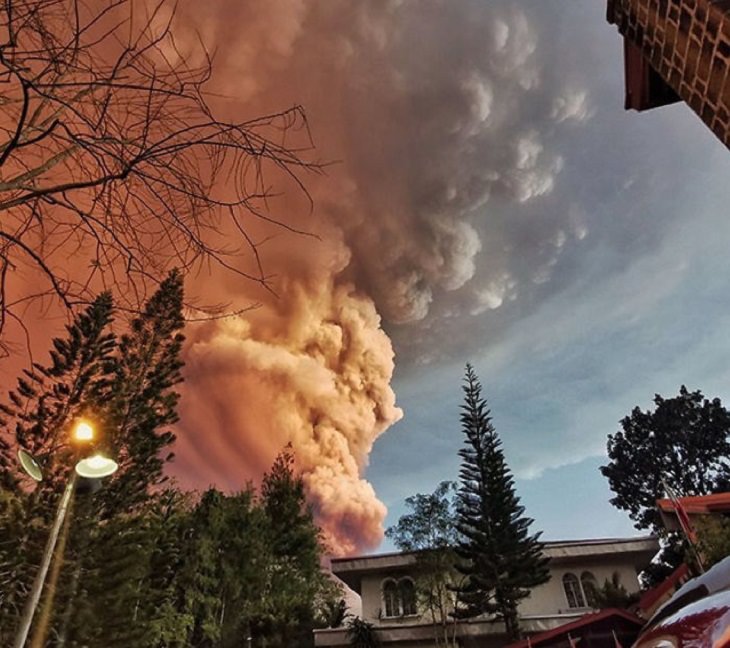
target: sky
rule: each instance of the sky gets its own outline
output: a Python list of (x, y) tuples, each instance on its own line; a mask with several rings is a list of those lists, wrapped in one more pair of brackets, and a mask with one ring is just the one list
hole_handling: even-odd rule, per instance
[[(236, 490), (259, 481), (278, 453), (290, 443), (317, 517), (335, 554), (389, 550), (382, 531), (402, 514), (404, 498), (458, 476), (460, 386), (466, 361), (475, 366), (527, 512), (548, 540), (636, 534), (627, 516), (610, 507), (607, 485), (597, 469), (605, 459), (606, 439), (635, 405), (650, 407), (655, 392), (670, 398), (683, 385), (727, 400), (730, 302), (723, 291), (728, 270), (730, 162), (726, 149), (683, 103), (640, 114), (623, 110), (622, 42), (601, 1), (431, 0), (270, 0), (266, 2), (179, 2), (173, 22), (174, 43), (165, 54), (173, 64), (197, 65), (213, 56), (210, 105), (222, 118), (251, 119), (302, 105), (308, 119), (268, 133), (324, 167), (301, 178), (308, 195), (275, 168), (264, 169), (273, 197), (265, 206), (271, 216), (311, 235), (271, 229), (255, 219), (247, 222), (277, 296), (227, 271), (203, 268), (186, 279), (189, 300), (257, 307), (232, 317), (189, 323), (173, 475), (185, 488)], [(68, 270), (90, 267), (94, 247), (79, 245), (67, 259)], [(173, 9), (165, 4), (156, 18), (163, 25)], [(48, 333), (50, 318), (31, 325)]]

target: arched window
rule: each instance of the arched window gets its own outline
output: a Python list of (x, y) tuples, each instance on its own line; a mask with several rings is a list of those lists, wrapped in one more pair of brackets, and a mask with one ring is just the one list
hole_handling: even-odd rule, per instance
[(581, 576), (581, 584), (585, 600), (590, 607), (597, 607), (597, 595), (598, 585), (595, 577), (590, 571), (584, 571)]
[(404, 578), (399, 581), (398, 586), (400, 597), (402, 615), (406, 616), (417, 614), (416, 603), (416, 595), (414, 583), (410, 578)]
[(417, 615), (416, 591), (414, 583), (411, 578), (406, 577), (397, 581), (391, 578), (384, 581), (382, 588), (383, 602), (383, 618), (390, 618), (413, 615)]
[(575, 574), (567, 573), (563, 576), (563, 584), (569, 608), (579, 608), (586, 607), (585, 601), (581, 587), (580, 582)]
[(400, 612), (398, 586), (394, 580), (387, 580), (383, 585), (383, 592), (384, 614), (385, 617), (395, 617), (399, 616)]

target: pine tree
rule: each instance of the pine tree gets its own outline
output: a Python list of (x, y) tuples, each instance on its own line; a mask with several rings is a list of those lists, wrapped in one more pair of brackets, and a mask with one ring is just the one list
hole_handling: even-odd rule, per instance
[[(178, 611), (183, 617), (187, 612), (182, 608), (170, 611), (166, 596), (175, 585), (159, 579), (160, 566), (155, 564), (157, 543), (171, 531), (161, 523), (167, 518), (158, 511), (159, 502), (155, 502), (155, 488), (164, 484), (163, 463), (173, 455), (165, 450), (175, 437), (167, 427), (177, 421), (176, 408), (179, 396), (174, 388), (181, 380), (181, 367), (183, 287), (181, 274), (172, 272), (146, 304), (143, 311), (130, 323), (129, 331), (120, 337), (114, 357), (110, 394), (103, 405), (106, 434), (119, 466), (118, 470), (89, 501), (83, 519), (78, 519), (73, 530), (76, 541), (69, 551), (66, 570), (68, 618), (64, 632), (78, 643), (91, 646), (157, 645), (146, 641), (153, 636), (169, 636), (180, 627)], [(82, 590), (78, 587), (80, 573), (94, 573), (93, 583)], [(154, 605), (145, 605), (139, 594), (140, 587), (145, 589), (144, 599), (156, 601)], [(158, 499), (167, 497), (160, 491)]]
[(146, 505), (144, 542), (147, 571), (144, 578), (137, 582), (134, 594), (134, 615), (132, 622), (145, 629), (135, 641), (119, 642), (120, 647), (133, 645), (142, 648), (187, 648), (192, 645), (189, 640), (194, 621), (190, 600), (191, 594), (182, 577), (186, 565), (185, 561), (188, 542), (190, 538), (192, 513), (188, 495), (167, 488)]
[[(77, 418), (91, 411), (97, 412), (108, 399), (113, 369), (112, 353), (115, 346), (115, 336), (109, 332), (113, 311), (112, 298), (107, 292), (98, 297), (67, 326), (67, 337), (54, 339), (50, 365), (35, 363), (18, 381), (17, 390), (9, 393), (9, 403), (1, 405), (0, 437), (4, 440), (0, 450), (0, 480), (7, 496), (0, 525), (2, 592), (0, 599), (0, 645), (10, 644), (10, 633), (14, 632), (35, 571), (41, 560), (41, 555), (57, 502), (73, 464), (73, 453), (67, 437), (71, 423)], [(22, 485), (30, 481), (19, 468), (16, 452), (21, 447), (41, 460), (44, 478), (31, 492)]]
[(277, 457), (269, 472), (264, 477), (261, 489), (262, 506), (268, 523), (268, 531), (273, 563), (272, 578), (269, 586), (271, 594), (266, 612), (270, 626), (260, 628), (277, 645), (285, 646), (294, 645), (305, 647), (312, 639), (312, 632), (315, 622), (315, 602), (323, 592), (329, 591), (328, 583), (320, 567), (322, 548), (319, 529), (314, 522), (311, 507), (307, 504), (303, 479), (294, 471), (294, 457), (289, 445)]
[(182, 381), (181, 370), (183, 363), (180, 355), (184, 338), (181, 332), (184, 323), (183, 312), (183, 280), (180, 272), (174, 271), (162, 283), (154, 295), (148, 300), (142, 313), (130, 323), (130, 332), (121, 336), (115, 358), (115, 372), (111, 399), (109, 403), (109, 427), (113, 444), (117, 448), (119, 469), (114, 478), (105, 488), (102, 495), (108, 515), (131, 510), (145, 501), (153, 489), (166, 481), (163, 471), (164, 463), (174, 456), (166, 448), (176, 439), (169, 427), (178, 420), (176, 408), (180, 396), (173, 388)]
[[(0, 450), (0, 476), (9, 487), (47, 520), (52, 516), (52, 502), (74, 461), (58, 447), (72, 419), (84, 414), (93, 418), (104, 447), (119, 462), (119, 469), (94, 495), (77, 496), (69, 533), (72, 539), (63, 557), (63, 569), (53, 606), (52, 633), (61, 645), (113, 646), (144, 645), (143, 637), (172, 634), (164, 629), (179, 626), (177, 617), (142, 613), (163, 608), (141, 604), (138, 589), (144, 583), (148, 600), (165, 598), (150, 585), (157, 541), (168, 530), (160, 527), (160, 517), (153, 510), (155, 488), (164, 485), (163, 464), (172, 455), (164, 451), (175, 438), (168, 426), (177, 421), (175, 385), (181, 382), (182, 276), (172, 272), (129, 326), (129, 331), (117, 340), (108, 330), (113, 306), (108, 294), (101, 295), (68, 329), (68, 339), (54, 340), (51, 367), (36, 365), (25, 375), (3, 412), (15, 421), (15, 439)], [(14, 449), (19, 445), (38, 455), (47, 454), (44, 479), (31, 497), (26, 497), (19, 486)], [(29, 548), (24, 563), (36, 564), (47, 529), (28, 524), (28, 533), (18, 541)], [(14, 585), (19, 595), (8, 600), (24, 599), (25, 582), (21, 579)], [(17, 559), (9, 572), (18, 573)]]
[(467, 618), (485, 614), (493, 614), (504, 621), (508, 637), (512, 640), (520, 637), (517, 609), (519, 601), (528, 596), (531, 588), (549, 580), (548, 561), (544, 556), (538, 534), (530, 535), (529, 530), (532, 520), (523, 515), (524, 509), (515, 493), (514, 480), (505, 460), (500, 440), (491, 422), (491, 415), (481, 394), (482, 388), (471, 365), (467, 365), (464, 387), (465, 400), (461, 408), (461, 425), (466, 438), (463, 447), (459, 452), (461, 463), (457, 511), (459, 532), (463, 538), (459, 543), (456, 551), (461, 560), (456, 567), (465, 577), (465, 583), (457, 589), (462, 607), (459, 615)]
[(47, 367), (37, 362), (19, 378), (17, 389), (9, 394), (9, 404), (0, 404), (0, 426), (5, 429), (4, 442), (0, 450), (0, 477), (4, 486), (17, 491), (21, 480), (25, 479), (17, 461), (17, 449), (22, 448), (43, 461), (43, 480), (39, 486), (46, 492), (59, 491), (68, 471), (69, 459), (67, 455), (69, 427), (73, 421), (106, 402), (110, 391), (113, 367), (112, 353), (115, 348), (115, 337), (109, 330), (113, 312), (113, 303), (110, 293), (102, 293), (67, 326), (67, 338), (56, 338), (52, 341), (51, 362)]

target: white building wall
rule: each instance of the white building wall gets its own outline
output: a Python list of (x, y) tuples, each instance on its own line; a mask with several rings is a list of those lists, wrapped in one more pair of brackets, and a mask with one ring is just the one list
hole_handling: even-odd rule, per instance
[(611, 560), (603, 559), (599, 562), (582, 561), (575, 565), (558, 563), (551, 567), (551, 577), (550, 581), (533, 589), (530, 596), (522, 601), (519, 609), (521, 616), (565, 613), (575, 611), (569, 607), (563, 586), (563, 576), (568, 573), (572, 573), (580, 579), (583, 572), (588, 571), (593, 574), (599, 587), (602, 587), (606, 580), (611, 580), (616, 571), (619, 575), (620, 582), (630, 594), (639, 591), (640, 585), (634, 567), (619, 559)]
[[(519, 610), (521, 616), (533, 616), (572, 613), (580, 610), (569, 608), (562, 582), (564, 574), (571, 572), (580, 579), (583, 572), (590, 571), (594, 576), (599, 587), (603, 585), (605, 580), (611, 580), (616, 571), (619, 575), (621, 584), (631, 593), (639, 591), (639, 581), (633, 565), (619, 559), (611, 559), (603, 558), (599, 561), (589, 561), (583, 560), (574, 564), (555, 563), (551, 568), (551, 580), (533, 589), (529, 597), (522, 601)], [(385, 579), (389, 577), (399, 578), (398, 574), (375, 574), (362, 577), (362, 618), (378, 625), (401, 625), (405, 623), (420, 623), (431, 620), (424, 616), (401, 619), (382, 619), (382, 586)]]

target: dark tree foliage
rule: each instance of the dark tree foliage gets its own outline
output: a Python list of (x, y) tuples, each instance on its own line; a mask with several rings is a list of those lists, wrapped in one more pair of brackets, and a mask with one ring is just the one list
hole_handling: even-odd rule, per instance
[(638, 529), (649, 529), (662, 534), (663, 529), (656, 506), (656, 500), (664, 496), (663, 480), (681, 496), (706, 494), (726, 490), (730, 481), (730, 415), (718, 398), (707, 400), (699, 390), (690, 392), (682, 385), (678, 396), (666, 400), (658, 394), (654, 397), (655, 407), (653, 411), (634, 408), (630, 415), (621, 420), (621, 430), (608, 437), (608, 451), (609, 463), (601, 467), (601, 472), (608, 479), (610, 488), (615, 494), (610, 503), (618, 508), (627, 511)]
[(321, 535), (313, 519), (311, 508), (307, 505), (303, 479), (294, 470), (294, 457), (289, 445), (277, 457), (271, 469), (264, 477), (261, 488), (261, 504), (267, 520), (273, 564), (277, 567), (273, 570), (269, 586), (276, 595), (271, 597), (271, 604), (263, 610), (263, 615), (258, 624), (259, 632), (269, 635), (274, 644), (284, 646), (295, 645), (303, 648), (312, 642), (312, 629), (316, 623), (315, 612), (312, 602), (317, 600), (321, 593), (331, 591), (330, 584), (320, 569), (320, 561), (323, 550)]
[(691, 562), (695, 560), (692, 549), (681, 533), (677, 532), (663, 533), (661, 548), (659, 552), (640, 574), (640, 579), (644, 587), (650, 588), (660, 584), (675, 571), (678, 567), (686, 562)]
[(601, 609), (614, 608), (627, 609), (639, 601), (640, 594), (636, 592), (632, 593), (628, 592), (621, 582), (618, 572), (615, 572), (610, 580), (606, 579), (601, 587), (594, 590), (593, 597), (594, 607)]
[(130, 331), (121, 336), (115, 356), (113, 387), (108, 405), (110, 441), (117, 450), (118, 472), (103, 493), (107, 514), (131, 509), (148, 499), (151, 489), (164, 483), (163, 464), (173, 456), (165, 449), (176, 439), (168, 427), (178, 420), (176, 409), (179, 397), (173, 387), (182, 381), (181, 370), (183, 363), (180, 355), (184, 338), (180, 331), (184, 325), (183, 310), (183, 280), (180, 272), (174, 271), (161, 283), (160, 287), (145, 305), (142, 313), (131, 322)]
[(294, 457), (290, 445), (277, 456), (269, 472), (264, 475), (261, 488), (262, 504), (272, 530), (272, 550), (276, 556), (297, 556), (296, 567), (305, 571), (319, 568), (320, 543), (318, 530), (313, 520), (311, 509), (307, 507), (303, 480), (294, 470)]
[[(96, 489), (77, 489), (52, 562), (40, 608), (31, 631), (31, 648), (128, 648), (235, 648), (252, 638), (251, 648), (304, 648), (312, 643), (312, 629), (343, 595), (319, 569), (323, 547), (306, 500), (302, 477), (294, 473), (291, 450), (284, 450), (264, 477), (260, 494), (250, 486), (230, 496), (211, 489), (198, 498), (182, 494), (167, 483), (162, 471), (174, 436), (168, 427), (177, 420), (177, 385), (181, 379), (182, 277), (172, 272), (119, 338), (110, 333), (113, 305), (109, 294), (103, 294), (75, 318), (64, 339), (55, 340), (50, 366), (33, 365), (2, 409), (0, 464), (0, 645), (10, 645), (43, 548), (59, 494), (77, 458), (67, 435), (72, 421), (81, 414), (94, 420), (99, 433), (95, 445), (116, 457), (120, 469)], [(24, 447), (41, 458), (46, 479), (33, 487), (17, 468), (16, 448)]]
[(357, 617), (351, 617), (347, 623), (346, 637), (350, 645), (354, 648), (378, 648), (381, 644), (378, 638), (373, 624)]
[(472, 617), (484, 614), (493, 614), (504, 621), (509, 639), (519, 638), (520, 633), (517, 609), (519, 601), (529, 595), (530, 589), (549, 580), (548, 560), (544, 555), (539, 533), (531, 535), (529, 530), (533, 520), (523, 515), (525, 510), (515, 492), (514, 480), (506, 463), (500, 441), (492, 424), (489, 410), (481, 394), (482, 388), (472, 367), (467, 365), (464, 387), (465, 400), (461, 408), (461, 423), (465, 437), (464, 447), (458, 452), (461, 458), (460, 485), (458, 496), (458, 530), (463, 539), (458, 543), (456, 551), (461, 560), (456, 567), (465, 577), (465, 582), (458, 591), (462, 606), (459, 616)]
[[(41, 561), (41, 555), (57, 502), (74, 459), (66, 437), (73, 420), (100, 406), (107, 400), (112, 381), (115, 338), (108, 330), (112, 317), (112, 301), (109, 293), (103, 293), (68, 325), (66, 338), (54, 338), (50, 365), (35, 363), (18, 382), (17, 389), (9, 394), (9, 403), (0, 405), (4, 419), (0, 422), (0, 482), (3, 488), (3, 508), (0, 523), (0, 573), (2, 577), (0, 584), (0, 645), (11, 645), (11, 634), (16, 628), (35, 573)], [(16, 453), (18, 448), (24, 448), (39, 458), (45, 478), (29, 494), (22, 484), (30, 482), (19, 467)]]
[(239, 493), (227, 496), (214, 489), (206, 491), (192, 512), (187, 543), (184, 552), (184, 564), (181, 590), (190, 606), (193, 622), (189, 645), (199, 647), (237, 646), (243, 643), (242, 639), (250, 635), (251, 622), (258, 616), (261, 603), (268, 595), (268, 568), (271, 564), (270, 551), (265, 534), (266, 525), (264, 514), (256, 502), (255, 494), (249, 487)]
[[(87, 398), (83, 410), (95, 423), (100, 437), (99, 445), (118, 460), (119, 469), (93, 497), (78, 496), (69, 532), (74, 539), (65, 552), (50, 633), (59, 637), (61, 645), (68, 642), (91, 646), (144, 646), (143, 637), (155, 636), (154, 617), (145, 618), (138, 587), (147, 586), (147, 596), (156, 597), (157, 593), (146, 580), (156, 544), (164, 530), (154, 527), (155, 515), (143, 506), (152, 498), (152, 489), (162, 483), (163, 450), (175, 437), (163, 428), (176, 420), (177, 395), (173, 388), (180, 380), (180, 360), (182, 316), (182, 277), (172, 272), (145, 306), (141, 314), (130, 322), (128, 333), (113, 341), (111, 352), (105, 358), (106, 372), (102, 397)], [(37, 631), (37, 642), (42, 642), (46, 633)], [(158, 605), (153, 610), (165, 609)]]
[(99, 410), (108, 399), (113, 378), (115, 337), (109, 330), (113, 312), (112, 299), (110, 293), (102, 293), (68, 325), (66, 337), (53, 339), (49, 366), (34, 362), (31, 369), (24, 370), (24, 376), (18, 379), (17, 389), (9, 394), (9, 403), (0, 405), (0, 428), (0, 472), (3, 485), (17, 491), (20, 479), (25, 479), (17, 461), (17, 448), (23, 448), (42, 460), (44, 474), (43, 491), (59, 491), (59, 484), (64, 478), (68, 459), (65, 447), (71, 423), (91, 410)]

